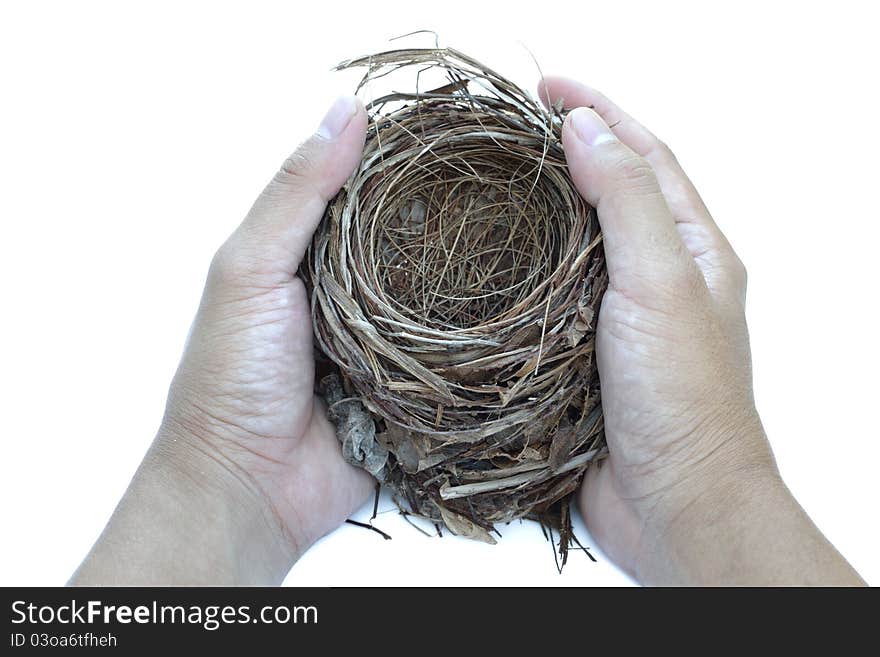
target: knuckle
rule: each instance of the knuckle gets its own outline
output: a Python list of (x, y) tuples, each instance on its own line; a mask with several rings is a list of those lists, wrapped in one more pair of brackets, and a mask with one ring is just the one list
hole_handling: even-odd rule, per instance
[(322, 192), (318, 183), (319, 160), (315, 145), (310, 140), (301, 145), (297, 150), (287, 157), (264, 192), (263, 200), (271, 204), (281, 202), (287, 204), (294, 202), (304, 202), (310, 199), (316, 199), (327, 200)]
[(656, 150), (660, 155), (662, 160), (671, 164), (678, 164), (678, 159), (676, 155), (669, 145), (665, 142), (663, 140), (657, 139)]
[(315, 167), (316, 158), (312, 144), (308, 141), (301, 145), (285, 159), (275, 176), (275, 182), (283, 186), (290, 186), (298, 188), (311, 186), (311, 175)]
[(209, 278), (213, 281), (218, 282), (226, 280), (232, 277), (232, 270), (236, 266), (235, 257), (228, 245), (228, 241), (216, 251), (211, 261), (209, 269)]
[(733, 273), (740, 286), (743, 291), (747, 290), (748, 280), (748, 271), (745, 265), (738, 255), (734, 254), (733, 257)]
[(254, 267), (252, 260), (245, 251), (236, 244), (234, 237), (230, 237), (214, 254), (209, 270), (209, 279), (215, 283), (226, 286), (242, 282), (252, 276)]
[(705, 289), (705, 280), (696, 266), (690, 264), (694, 261), (681, 258), (676, 261), (677, 265), (668, 267), (666, 279), (667, 283), (671, 289), (681, 294), (688, 299), (694, 299)]
[(658, 187), (655, 173), (649, 162), (644, 158), (634, 153), (628, 152), (621, 155), (612, 162), (609, 168), (609, 173), (618, 186), (626, 190), (641, 191), (647, 190), (652, 191)]
[(723, 255), (724, 268), (732, 284), (736, 286), (741, 292), (745, 293), (748, 282), (748, 271), (743, 261), (727, 239), (722, 236), (720, 250)]

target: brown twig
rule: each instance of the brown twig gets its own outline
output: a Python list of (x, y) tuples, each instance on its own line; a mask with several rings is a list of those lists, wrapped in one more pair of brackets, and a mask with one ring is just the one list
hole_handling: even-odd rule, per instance
[[(344, 399), (356, 398), (375, 420), (375, 436), (362, 430), (357, 447), (362, 461), (385, 466), (378, 475), (416, 515), (447, 526), (452, 532), (490, 541), (494, 523), (545, 514), (573, 493), (591, 460), (604, 454), (604, 435), (594, 351), (595, 318), (608, 280), (595, 210), (584, 201), (571, 181), (561, 144), (562, 111), (546, 109), (515, 84), (466, 55), (450, 48), (403, 48), (343, 62), (338, 69), (366, 68), (357, 90), (416, 74), (420, 83), (395, 87), (368, 103), (369, 125), (362, 163), (330, 204), (316, 233), (301, 273), (310, 290), (316, 345), (335, 366), (345, 387)], [(570, 518), (562, 513), (560, 536), (570, 542)], [(437, 82), (423, 83), (434, 72)]]

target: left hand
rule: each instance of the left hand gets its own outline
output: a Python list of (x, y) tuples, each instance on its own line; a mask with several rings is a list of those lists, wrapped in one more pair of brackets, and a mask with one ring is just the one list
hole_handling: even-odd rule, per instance
[[(246, 218), (216, 254), (179, 369), (171, 385), (165, 417), (155, 442), (101, 538), (74, 578), (73, 583), (280, 583), (294, 562), (313, 542), (339, 525), (366, 500), (374, 483), (364, 471), (346, 464), (322, 403), (314, 395), (314, 366), (310, 312), (306, 290), (296, 271), (326, 206), (361, 160), (367, 121), (365, 109), (355, 97), (345, 97), (334, 103), (317, 132), (288, 159), (260, 196)], [(138, 540), (147, 533), (152, 541)]]

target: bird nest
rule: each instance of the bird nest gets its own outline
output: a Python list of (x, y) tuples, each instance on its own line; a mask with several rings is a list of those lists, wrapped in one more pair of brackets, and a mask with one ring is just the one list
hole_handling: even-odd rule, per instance
[[(454, 533), (494, 543), (495, 524), (523, 517), (537, 518), (561, 532), (560, 549), (572, 539), (568, 503), (589, 464), (604, 454), (603, 422), (595, 357), (595, 323), (607, 276), (596, 211), (580, 197), (570, 177), (561, 144), (562, 106), (545, 109), (517, 86), (466, 55), (448, 48), (395, 50), (344, 62), (336, 68), (367, 68), (357, 90), (392, 73), (419, 71), (414, 91), (388, 93), (367, 103), (369, 122), (362, 162), (328, 207), (307, 255), (303, 275), (309, 287), (316, 345), (333, 365), (321, 384), (346, 457), (391, 488), (400, 509), (444, 525)], [(421, 92), (417, 80), (430, 70), (444, 74), (442, 86)]]

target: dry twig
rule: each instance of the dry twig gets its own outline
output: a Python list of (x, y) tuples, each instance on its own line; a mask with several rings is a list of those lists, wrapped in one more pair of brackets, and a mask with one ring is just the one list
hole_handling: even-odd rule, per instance
[[(429, 91), (392, 92), (367, 104), (370, 121), (362, 163), (329, 207), (310, 248), (303, 274), (310, 288), (316, 344), (341, 375), (344, 391), (332, 384), (337, 427), (360, 427), (354, 436), (342, 435), (348, 457), (381, 478), (412, 513), (446, 525), (453, 532), (492, 542), (493, 524), (521, 517), (553, 517), (561, 536), (571, 537), (569, 516), (562, 510), (591, 461), (604, 454), (604, 435), (594, 352), (595, 319), (607, 279), (596, 212), (576, 192), (567, 170), (561, 144), (561, 111), (547, 110), (511, 82), (455, 49), (397, 49), (345, 62), (337, 68), (366, 68), (359, 88), (398, 71), (443, 71), (447, 82)], [(367, 410), (375, 423), (365, 431), (363, 417), (339, 417)]]

